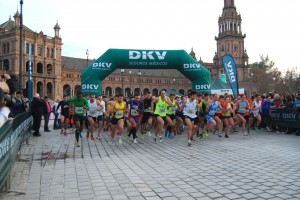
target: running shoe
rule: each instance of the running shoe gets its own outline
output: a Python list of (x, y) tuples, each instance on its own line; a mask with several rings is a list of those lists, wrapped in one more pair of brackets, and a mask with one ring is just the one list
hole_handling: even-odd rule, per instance
[(157, 137), (153, 137), (155, 143), (157, 143)]
[(199, 136), (199, 140), (202, 141), (204, 140), (203, 135), (201, 133)]
[(266, 128), (268, 132), (271, 132), (270, 128), (267, 126)]
[(190, 147), (192, 145), (190, 140), (188, 140), (188, 147)]
[(256, 126), (255, 127), (256, 132), (260, 132), (259, 128)]
[(118, 140), (119, 144), (122, 144), (122, 138), (120, 136)]
[(136, 145), (138, 143), (137, 139), (134, 139), (133, 141)]
[(164, 132), (164, 137), (168, 137), (168, 131), (166, 129)]
[(199, 137), (200, 135), (199, 131), (197, 131), (196, 136)]
[(97, 139), (100, 140), (101, 140), (100, 136), (97, 136)]
[(227, 135), (226, 133), (225, 138), (229, 138), (228, 133)]
[(150, 138), (152, 134), (151, 135), (151, 131), (148, 130), (147, 133)]
[(173, 139), (174, 138), (172, 133), (170, 133), (168, 137), (170, 138), (168, 139)]
[(159, 138), (159, 142), (163, 142), (163, 139), (160, 135)]
[(144, 139), (144, 134), (146, 134), (142, 132), (141, 135), (143, 141)]
[(80, 147), (80, 144), (76, 144), (76, 147)]
[(127, 141), (129, 139), (129, 135), (128, 131), (125, 135)]
[(218, 138), (222, 139), (222, 137), (221, 133), (217, 133), (218, 137)]
[(205, 131), (205, 136), (208, 137), (209, 135), (208, 131), (205, 129), (204, 133)]
[(63, 134), (65, 130), (64, 128), (61, 128), (61, 134)]
[(237, 131), (235, 127), (232, 128), (234, 132), (239, 132), (238, 129)]
[(250, 134), (250, 129), (248, 128), (247, 130), (247, 134)]
[(92, 140), (90, 141), (95, 141), (95, 139), (92, 135), (90, 139)]

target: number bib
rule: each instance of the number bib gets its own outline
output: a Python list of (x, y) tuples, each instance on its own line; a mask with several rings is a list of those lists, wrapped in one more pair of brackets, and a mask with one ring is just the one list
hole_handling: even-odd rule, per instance
[(244, 107), (239, 107), (241, 108), (237, 111), (240, 113), (245, 113), (246, 112), (246, 108)]
[(176, 110), (176, 108), (174, 107), (169, 107), (169, 111), (171, 114), (175, 114)]
[(144, 112), (151, 112), (151, 107), (147, 107), (149, 108), (144, 109)]
[(209, 110), (209, 115), (214, 116), (216, 112), (217, 111), (212, 110), (210, 112)]
[(118, 119), (123, 117), (123, 111), (118, 111), (117, 113), (116, 111), (115, 117)]
[(138, 116), (139, 114), (139, 112), (137, 110), (133, 109), (131, 109), (131, 115), (134, 116)]
[(166, 108), (162, 107), (160, 109), (159, 107), (159, 112), (160, 114), (164, 114), (166, 112)]
[(187, 113), (191, 115), (195, 113), (195, 110), (193, 109), (187, 109)]
[(84, 114), (84, 110), (83, 107), (75, 107), (75, 113), (78, 114)]

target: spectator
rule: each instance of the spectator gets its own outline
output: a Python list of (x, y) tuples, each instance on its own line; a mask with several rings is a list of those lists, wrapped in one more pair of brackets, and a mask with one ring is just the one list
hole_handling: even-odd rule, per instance
[(0, 128), (9, 118), (10, 109), (6, 106), (6, 100), (4, 91), (3, 91), (1, 87), (0, 90)]
[(31, 103), (31, 113), (33, 117), (33, 129), (34, 131), (33, 136), (41, 136), (39, 132), (40, 127), (41, 123), (42, 116), (44, 113), (44, 104), (42, 100), (40, 100), (40, 95), (37, 93), (36, 93), (33, 98), (32, 102)]
[(275, 108), (277, 108), (281, 107), (282, 103), (280, 97), (280, 95), (279, 94), (275, 94), (274, 97), (274, 101), (273, 99), (272, 106)]
[(261, 124), (263, 124), (267, 127), (266, 128), (269, 132), (271, 131), (270, 126), (272, 120), (270, 112), (271, 106), (272, 108), (271, 95), (268, 95), (264, 102), (262, 103), (261, 108), (261, 113), (262, 121), (265, 122)]
[(23, 98), (22, 97), (22, 93), (19, 91), (16, 92), (16, 97), (13, 97), (12, 100), (13, 104), (12, 105), (12, 114), (14, 117), (23, 112), (26, 111), (25, 102)]
[(294, 103), (293, 107), (295, 111), (296, 110), (298, 112), (300, 112), (300, 95), (298, 95), (296, 99), (297, 99)]
[(60, 98), (57, 98), (53, 105), (52, 112), (53, 112), (55, 117), (54, 119), (54, 123), (53, 127), (54, 125), (53, 129), (55, 130), (59, 129), (58, 119), (59, 117), (59, 113), (60, 113), (57, 108), (58, 108), (58, 105), (60, 101)]
[(49, 99), (46, 95), (44, 98), (44, 121), (45, 119), (44, 128), (44, 132), (52, 132), (49, 129), (48, 125), (51, 112), (51, 106), (49, 102)]
[(294, 102), (291, 95), (287, 95), (286, 98), (286, 106), (284, 107), (289, 108), (293, 108), (294, 104)]

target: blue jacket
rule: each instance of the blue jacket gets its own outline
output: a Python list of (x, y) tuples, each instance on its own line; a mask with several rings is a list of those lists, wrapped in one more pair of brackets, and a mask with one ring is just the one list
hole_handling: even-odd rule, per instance
[(262, 113), (263, 114), (269, 114), (270, 112), (270, 107), (272, 106), (272, 102), (271, 101), (269, 102), (265, 100), (262, 105), (261, 107)]

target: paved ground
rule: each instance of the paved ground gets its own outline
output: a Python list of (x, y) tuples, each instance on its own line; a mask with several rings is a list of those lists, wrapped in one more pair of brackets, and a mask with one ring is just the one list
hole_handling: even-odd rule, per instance
[(155, 144), (152, 138), (147, 138), (135, 145), (131, 140), (123, 140), (123, 144), (110, 145), (107, 133), (103, 133), (101, 141), (92, 142), (83, 138), (81, 148), (74, 147), (74, 135), (63, 136), (57, 130), (50, 133), (42, 133), (42, 137), (31, 137), (28, 145), (24, 145), (12, 173), (12, 192), (1, 194), (0, 199), (10, 200), (26, 199), (30, 200), (35, 199), (122, 199), (147, 199), (151, 200), (158, 199), (221, 199), (300, 199), (300, 136), (262, 132), (258, 134), (254, 132), (246, 138), (240, 134), (230, 135), (229, 139), (218, 140), (216, 136), (212, 134), (203, 141), (196, 141), (192, 143), (192, 147), (187, 147), (185, 134), (173, 140), (165, 139), (163, 143)]

